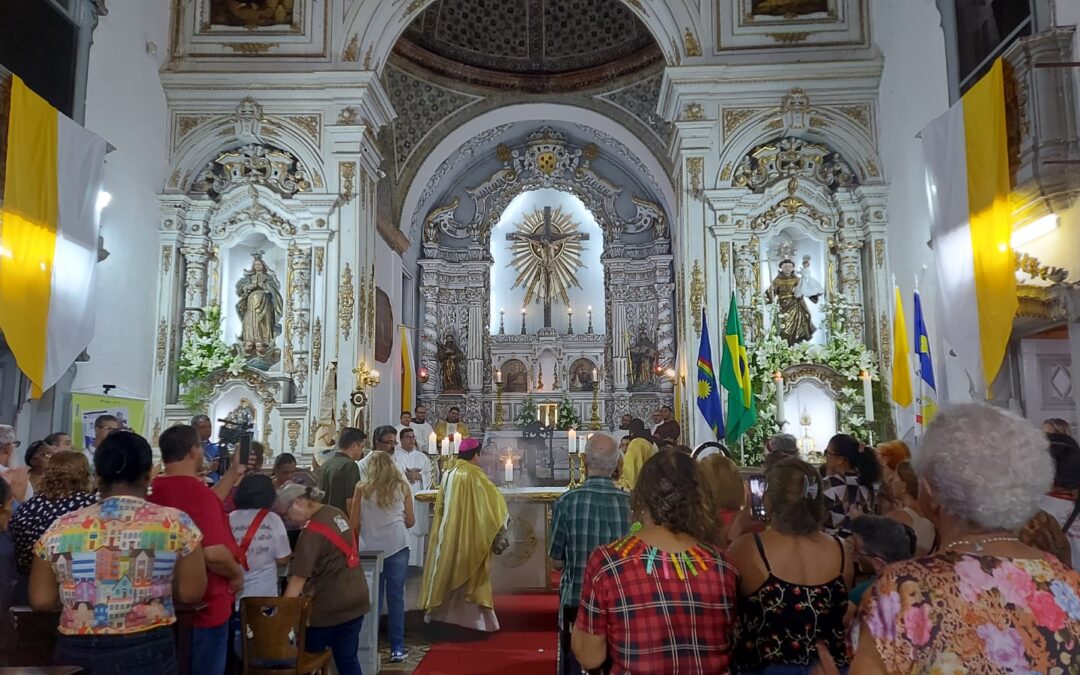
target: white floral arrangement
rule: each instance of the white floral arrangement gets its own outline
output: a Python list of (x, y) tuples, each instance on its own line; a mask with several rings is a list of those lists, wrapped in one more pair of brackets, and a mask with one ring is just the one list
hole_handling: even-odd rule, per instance
[(765, 439), (782, 431), (777, 419), (776, 399), (772, 383), (772, 374), (797, 365), (811, 365), (826, 366), (837, 372), (845, 381), (835, 401), (838, 415), (839, 432), (851, 435), (865, 442), (870, 440), (871, 425), (866, 421), (862, 395), (861, 373), (866, 370), (874, 383), (880, 380), (875, 354), (846, 329), (848, 318), (855, 308), (845, 297), (839, 294), (822, 304), (827, 339), (824, 344), (799, 343), (791, 347), (779, 334), (776, 304), (755, 307), (755, 313), (768, 313), (771, 319), (768, 323), (772, 330), (747, 346), (754, 380), (755, 394), (757, 402), (757, 424), (748, 432), (745, 444), (747, 465), (758, 463), (763, 459)]
[(221, 326), (223, 319), (219, 306), (208, 306), (202, 310), (202, 318), (192, 327), (182, 345), (179, 358), (176, 366), (177, 378), (183, 392), (179, 399), (192, 411), (204, 411), (212, 390), (208, 383), (209, 376), (220, 371), (225, 371), (232, 375), (239, 375), (246, 365), (244, 359), (235, 349), (224, 342), (221, 337)]

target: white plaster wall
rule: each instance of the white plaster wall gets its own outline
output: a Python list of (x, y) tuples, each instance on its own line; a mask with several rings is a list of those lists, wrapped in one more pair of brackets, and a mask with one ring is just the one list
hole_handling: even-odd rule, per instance
[(375, 251), (376, 271), (376, 283), (389, 297), (393, 311), (393, 328), (394, 344), (390, 359), (385, 363), (375, 363), (373, 367), (380, 372), (381, 383), (373, 389), (370, 400), (372, 428), (385, 424), (397, 425), (401, 406), (401, 347), (398, 327), (403, 323), (401, 314), (402, 302), (402, 260), (399, 254), (389, 247), (381, 237), (376, 237)]
[[(168, 0), (114, 0), (94, 33), (94, 43), (90, 51), (85, 125), (117, 148), (107, 158), (104, 186), (114, 197), (102, 215), (102, 234), (110, 257), (98, 265), (95, 295), (98, 301), (96, 330), (88, 349), (92, 361), (79, 365), (73, 389), (94, 388), (106, 383), (117, 385), (116, 395), (149, 396), (155, 342), (153, 314), (160, 271), (158, 232), (159, 211), (156, 197), (166, 178), (166, 104), (157, 72), (168, 48), (169, 6)], [(147, 42), (156, 44), (157, 54), (147, 53)]]
[[(925, 185), (925, 169), (921, 141), (917, 135), (929, 122), (946, 111), (949, 105), (944, 38), (940, 23), (940, 14), (933, 0), (874, 0), (870, 6), (874, 42), (883, 54), (885, 63), (881, 80), (879, 104), (879, 142), (885, 175), (890, 184), (888, 245), (890, 269), (902, 291), (909, 327), (912, 321), (912, 294), (916, 276), (921, 274), (920, 289), (937, 359), (935, 366), (940, 399), (946, 396), (953, 401), (970, 399), (967, 378), (954, 359), (946, 356), (936, 327), (939, 308), (936, 292), (932, 253), (927, 244), (931, 230), (930, 214)], [(901, 437), (914, 421), (912, 415), (900, 415), (898, 422)]]

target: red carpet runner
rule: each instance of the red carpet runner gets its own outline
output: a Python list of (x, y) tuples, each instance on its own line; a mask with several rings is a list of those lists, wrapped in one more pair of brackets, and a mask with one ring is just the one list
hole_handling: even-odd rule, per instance
[(439, 642), (434, 645), (415, 670), (413, 675), (489, 675), (511, 673), (515, 675), (552, 675), (557, 670), (557, 619), (558, 593), (537, 593), (496, 596), (494, 605), (502, 628), (499, 632), (466, 642)]

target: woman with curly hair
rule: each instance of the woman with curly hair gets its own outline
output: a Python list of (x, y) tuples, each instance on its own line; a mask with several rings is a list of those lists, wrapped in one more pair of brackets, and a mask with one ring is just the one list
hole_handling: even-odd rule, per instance
[(711, 545), (717, 531), (696, 462), (683, 452), (662, 450), (645, 462), (631, 497), (631, 512), (640, 520), (640, 528), (624, 538), (598, 548), (589, 556), (583, 579), (580, 606), (572, 635), (572, 649), (582, 669), (596, 669), (610, 659), (610, 673), (721, 673), (729, 671), (736, 596), (737, 573), (722, 553)]
[(85, 455), (74, 452), (60, 452), (50, 458), (48, 469), (40, 481), (38, 491), (15, 514), (11, 521), (10, 527), (16, 548), (19, 574), (28, 577), (32, 565), (34, 545), (58, 517), (94, 503), (98, 500), (93, 492), (90, 467)]
[(846, 659), (844, 619), (854, 575), (852, 553), (844, 541), (822, 531), (827, 515), (823, 482), (817, 470), (802, 460), (789, 458), (776, 463), (766, 474), (767, 483), (764, 500), (769, 525), (764, 533), (743, 536), (729, 549), (739, 573), (739, 618), (736, 640), (737, 671), (741, 673), (807, 673), (816, 660), (815, 642), (824, 641), (829, 651), (838, 659)]
[(356, 486), (350, 505), (350, 519), (359, 531), (359, 546), (365, 550), (379, 550), (383, 552), (383, 562), (378, 593), (379, 606), (385, 595), (387, 606), (391, 664), (403, 662), (406, 658), (404, 635), (405, 605), (405, 584), (408, 573), (409, 549), (408, 530), (415, 522), (415, 516), (412, 492), (401, 471), (389, 452), (374, 452), (370, 456), (367, 472), (367, 481)]

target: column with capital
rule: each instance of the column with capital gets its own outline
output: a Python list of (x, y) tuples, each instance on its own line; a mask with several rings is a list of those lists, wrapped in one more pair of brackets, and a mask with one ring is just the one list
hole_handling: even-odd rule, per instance
[(208, 304), (207, 291), (207, 273), (211, 252), (208, 241), (190, 242), (180, 248), (184, 263), (184, 290), (183, 333), (186, 338), (192, 328), (202, 317), (203, 309)]
[(847, 329), (860, 340), (864, 338), (864, 323), (862, 277), (862, 256), (863, 242), (858, 240), (851, 240), (837, 239), (837, 249), (840, 265), (839, 273), (840, 291), (851, 305), (847, 320)]
[(664, 377), (659, 378), (660, 389), (665, 392), (673, 390), (673, 380), (666, 375), (670, 369), (675, 369), (675, 328), (673, 319), (672, 296), (675, 287), (673, 283), (655, 283), (655, 290), (657, 301), (657, 349), (659, 353), (658, 366), (666, 373)]

